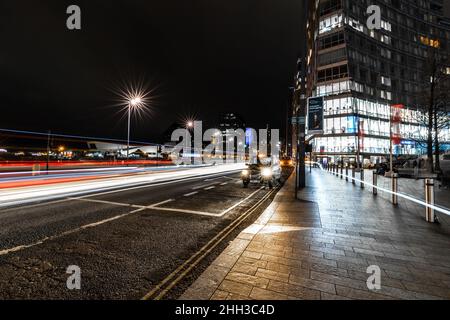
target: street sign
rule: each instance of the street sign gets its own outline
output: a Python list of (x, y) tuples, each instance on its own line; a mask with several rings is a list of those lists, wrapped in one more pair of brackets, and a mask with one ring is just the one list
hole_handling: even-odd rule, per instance
[(308, 115), (307, 117), (308, 121), (307, 126), (308, 130), (308, 134), (316, 134), (324, 132), (324, 97), (312, 97), (308, 99)]

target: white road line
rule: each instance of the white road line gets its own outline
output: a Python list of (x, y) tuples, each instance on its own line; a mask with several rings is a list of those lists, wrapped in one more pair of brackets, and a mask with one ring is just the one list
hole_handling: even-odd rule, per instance
[(229, 208), (224, 211), (220, 213), (214, 213), (199, 211), (182, 209), (158, 207), (155, 205), (146, 208), (148, 209), (166, 211), (170, 212), (187, 213), (197, 215), (199, 215), (217, 217), (221, 217), (228, 213), (243, 203), (251, 198), (257, 193), (261, 190), (265, 188), (263, 187), (260, 188), (245, 198)]
[(170, 199), (157, 203), (151, 205), (146, 207), (147, 208), (155, 208), (164, 204), (169, 203), (174, 201), (174, 199)]
[(79, 227), (71, 230), (69, 230), (57, 235), (47, 237), (31, 244), (17, 246), (12, 248), (6, 249), (0, 251), (0, 256), (6, 255), (10, 253), (17, 252), (29, 248), (42, 244), (48, 241), (57, 239), (86, 229), (94, 227), (116, 220), (140, 211), (146, 210), (145, 206), (144, 208), (137, 209), (124, 214), (119, 215), (106, 219)]
[[(142, 207), (124, 214), (118, 215), (113, 217), (89, 224), (70, 230), (54, 236), (47, 237), (36, 242), (31, 244), (26, 245), (22, 245), (7, 249), (0, 250), (0, 256), (19, 251), (36, 246), (48, 241), (53, 240), (90, 228), (94, 227), (116, 220), (120, 219), (127, 216), (147, 209), (165, 211), (187, 213), (191, 214), (208, 216), (219, 217), (223, 216), (244, 202), (248, 200), (261, 190), (265, 188), (263, 187), (260, 188), (241, 201), (232, 206), (221, 213), (217, 214), (213, 213), (190, 210), (169, 208), (156, 207), (173, 201), (175, 199), (170, 199), (154, 204), (150, 206)], [(76, 200), (82, 200), (77, 198)]]
[(192, 190), (204, 189), (211, 186), (217, 185), (219, 183), (212, 183), (214, 184), (210, 184), (199, 186), (193, 187)]
[(211, 187), (204, 188), (204, 190), (211, 190), (217, 188), (214, 186), (209, 186)]
[(139, 205), (135, 205), (131, 204), (114, 202), (101, 200), (92, 199), (80, 198), (75, 197), (75, 198), (72, 197), (67, 199), (74, 200), (85, 202), (100, 203), (104, 204), (108, 204), (118, 206), (132, 207), (139, 208), (145, 208), (145, 206)]
[(151, 206), (153, 207), (147, 207), (147, 209), (158, 210), (163, 211), (174, 212), (183, 213), (187, 213), (196, 215), (211, 216), (216, 217), (220, 217), (220, 213), (212, 213), (199, 211), (182, 209), (170, 208), (161, 207), (157, 207)]
[(263, 189), (265, 188), (263, 187), (261, 187), (261, 188), (257, 190), (241, 201), (237, 203), (231, 207), (227, 209), (220, 214), (220, 216), (222, 216), (226, 214), (244, 202), (248, 200), (254, 196), (257, 193)]
[(194, 191), (196, 192), (187, 193), (189, 194), (184, 194), (184, 197), (189, 197), (198, 193), (198, 191)]

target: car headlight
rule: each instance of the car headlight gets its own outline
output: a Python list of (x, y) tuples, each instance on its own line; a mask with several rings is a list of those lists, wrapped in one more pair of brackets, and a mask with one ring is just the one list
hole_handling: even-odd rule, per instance
[(249, 171), (247, 170), (243, 170), (241, 173), (242, 176), (247, 177), (249, 175)]
[(266, 178), (271, 177), (272, 175), (272, 170), (269, 168), (264, 168), (262, 171), (262, 176)]

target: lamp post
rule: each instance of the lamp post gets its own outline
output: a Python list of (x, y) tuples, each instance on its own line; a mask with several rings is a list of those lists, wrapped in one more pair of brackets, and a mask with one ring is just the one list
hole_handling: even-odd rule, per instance
[[(194, 127), (194, 122), (192, 121), (188, 121), (186, 124), (186, 145), (187, 147), (188, 131)], [(189, 151), (192, 153), (191, 158), (191, 164), (193, 164), (193, 157), (194, 157), (193, 153), (192, 146), (191, 146)]]
[(128, 107), (128, 121), (127, 140), (127, 165), (128, 163), (129, 158), (130, 142), (130, 138), (131, 118), (131, 114), (132, 108), (139, 108), (142, 102), (142, 101), (141, 97), (137, 96), (129, 100)]

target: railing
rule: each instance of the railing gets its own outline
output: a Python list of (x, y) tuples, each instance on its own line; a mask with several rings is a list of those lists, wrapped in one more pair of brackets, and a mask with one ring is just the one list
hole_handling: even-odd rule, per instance
[[(444, 214), (450, 216), (450, 212), (449, 209), (438, 206), (435, 203), (434, 188), (434, 179), (425, 179), (425, 188), (424, 186), (425, 201), (419, 200), (407, 194), (398, 192), (398, 174), (394, 173), (391, 177), (391, 190), (378, 186), (378, 175), (375, 170), (372, 172), (373, 176), (373, 183), (365, 182), (364, 169), (350, 168), (351, 172), (351, 177), (349, 174), (349, 167), (335, 164), (329, 164), (325, 170), (334, 175), (352, 183), (353, 184), (359, 183), (361, 188), (367, 187), (372, 188), (372, 192), (374, 196), (377, 196), (379, 191), (384, 192), (390, 195), (392, 204), (396, 206), (398, 205), (398, 198), (402, 198), (410, 201), (425, 207), (425, 215), (426, 221), (432, 223), (436, 222), (435, 212), (439, 212)], [(359, 179), (356, 178), (356, 173), (359, 172)], [(345, 174), (344, 171), (344, 166), (345, 168)]]

